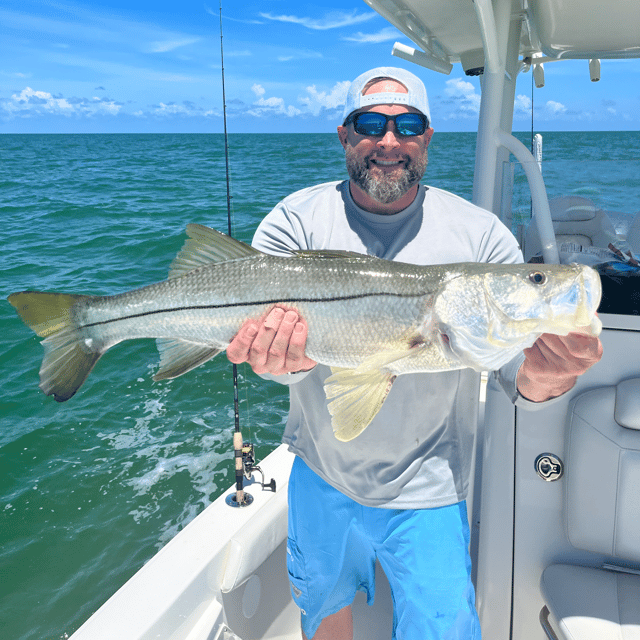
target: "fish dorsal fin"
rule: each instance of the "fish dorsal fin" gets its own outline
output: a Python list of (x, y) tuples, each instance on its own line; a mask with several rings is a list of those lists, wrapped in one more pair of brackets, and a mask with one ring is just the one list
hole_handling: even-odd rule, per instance
[(243, 258), (260, 254), (259, 251), (246, 244), (220, 232), (200, 224), (188, 224), (186, 230), (189, 237), (170, 266), (169, 278), (179, 277), (197, 268), (208, 264)]

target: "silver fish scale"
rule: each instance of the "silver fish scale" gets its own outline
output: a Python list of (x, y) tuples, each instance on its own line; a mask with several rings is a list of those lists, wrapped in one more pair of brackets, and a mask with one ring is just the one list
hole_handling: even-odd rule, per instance
[(334, 258), (312, 259), (301, 257), (285, 258), (262, 255), (203, 266), (185, 275), (119, 295), (93, 299), (77, 304), (75, 316), (87, 337), (105, 346), (127, 339), (147, 337), (181, 339), (225, 348), (247, 318), (258, 318), (275, 306), (297, 308), (310, 327), (307, 351), (310, 357), (335, 366), (357, 366), (368, 354), (405, 347), (414, 338), (427, 313), (427, 302), (432, 291), (439, 286), (439, 278), (425, 277), (420, 268), (373, 258), (367, 259)]

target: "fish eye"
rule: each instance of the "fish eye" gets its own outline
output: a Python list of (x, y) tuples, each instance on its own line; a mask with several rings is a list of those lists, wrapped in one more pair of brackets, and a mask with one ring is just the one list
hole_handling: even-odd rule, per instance
[(529, 280), (534, 284), (538, 285), (542, 285), (546, 283), (547, 279), (546, 275), (542, 272), (536, 271), (529, 274)]

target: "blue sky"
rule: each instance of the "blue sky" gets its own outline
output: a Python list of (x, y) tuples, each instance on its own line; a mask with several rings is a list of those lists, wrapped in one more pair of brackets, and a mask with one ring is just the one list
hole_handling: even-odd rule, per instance
[[(219, 12), (217, 0), (146, 1), (138, 0), (3, 0), (0, 9), (0, 132), (222, 132)], [(393, 42), (411, 43), (360, 0), (320, 0), (316, 2), (285, 0), (226, 0), (223, 4), (224, 55), (228, 122), (230, 132), (334, 132), (340, 116), (343, 98), (350, 81), (363, 70), (379, 65), (412, 66), (390, 55)], [(602, 81), (591, 84), (586, 60), (545, 65), (546, 86), (533, 93), (535, 130), (636, 130), (640, 128), (640, 60), (602, 61)], [(440, 131), (468, 131), (476, 128), (480, 92), (478, 80), (466, 77), (457, 63), (449, 76), (413, 66), (427, 85), (434, 127)], [(531, 125), (531, 73), (519, 76), (514, 129), (527, 131)]]

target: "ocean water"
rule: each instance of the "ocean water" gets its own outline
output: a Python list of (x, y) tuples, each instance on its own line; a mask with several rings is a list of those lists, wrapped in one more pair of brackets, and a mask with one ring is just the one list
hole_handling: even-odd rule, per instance
[[(38, 339), (24, 326), (5, 299), (9, 293), (26, 289), (111, 294), (164, 279), (170, 262), (183, 244), (185, 224), (195, 221), (227, 231), (224, 149), (222, 135), (4, 135), (0, 137), (0, 258), (2, 267), (0, 321), (0, 625), (3, 640), (55, 640), (67, 637), (150, 557), (233, 483), (233, 396), (230, 366), (224, 355), (176, 380), (153, 383), (158, 358), (153, 340), (120, 344), (105, 355), (78, 394), (62, 405), (38, 391), (38, 371), (43, 352)], [(259, 221), (282, 197), (305, 186), (346, 177), (343, 152), (334, 134), (231, 135), (229, 141), (234, 236), (249, 242)], [(600, 207), (616, 211), (622, 232), (640, 208), (640, 133), (551, 133), (544, 136), (544, 173), (551, 195), (573, 193), (592, 198)], [(285, 388), (258, 379), (248, 368), (240, 367), (241, 423), (244, 435), (255, 443), (259, 460), (279, 444), (288, 404)], [(426, 182), (471, 198), (475, 134), (434, 134)], [(513, 209), (522, 220), (530, 206), (516, 168)], [(526, 144), (531, 136), (518, 135)]]

